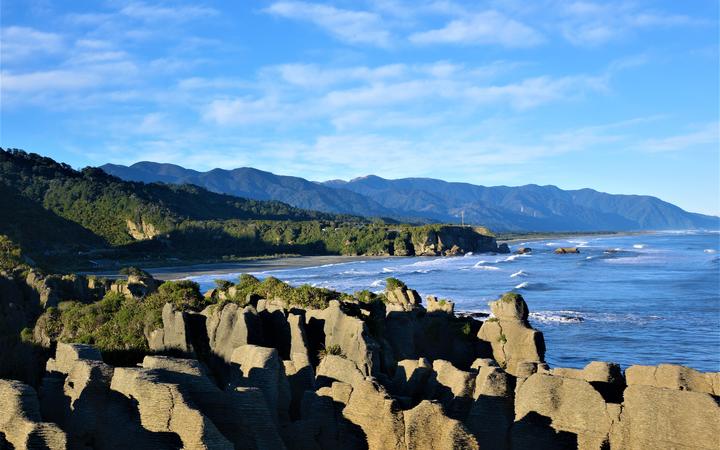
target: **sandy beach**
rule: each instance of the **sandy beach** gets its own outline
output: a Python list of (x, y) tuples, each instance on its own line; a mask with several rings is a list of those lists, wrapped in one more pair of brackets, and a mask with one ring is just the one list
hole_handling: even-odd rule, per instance
[[(145, 269), (157, 279), (164, 280), (172, 280), (184, 278), (190, 275), (217, 274), (241, 272), (251, 272), (321, 266), (321, 265), (360, 261), (387, 257), (349, 256), (305, 256), (251, 259), (236, 262), (199, 264), (182, 266), (150, 268)], [(107, 276), (113, 276), (117, 273), (111, 273), (103, 274), (99, 273), (96, 275)]]

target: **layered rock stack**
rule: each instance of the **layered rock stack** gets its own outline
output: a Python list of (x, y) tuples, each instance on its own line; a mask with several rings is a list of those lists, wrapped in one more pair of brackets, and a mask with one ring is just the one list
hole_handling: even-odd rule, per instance
[(702, 373), (680, 366), (632, 366), (624, 372), (612, 363), (592, 362), (583, 369), (550, 368), (544, 361), (543, 335), (529, 326), (527, 305), (519, 294), (508, 294), (491, 304), (494, 317), (484, 322), (454, 316), (452, 310), (423, 308), (420, 298), (405, 287), (391, 304), (332, 301), (324, 310), (287, 307), (282, 301), (262, 299), (243, 307), (233, 303), (213, 305), (200, 313), (179, 312), (169, 304), (162, 311), (162, 329), (148, 336), (155, 352), (135, 367), (114, 367), (103, 362), (101, 353), (87, 345), (58, 343), (41, 383), (35, 389), (19, 382), (0, 380), (0, 444), (14, 448), (253, 449), (596, 449), (717, 449), (720, 437), (720, 373)]

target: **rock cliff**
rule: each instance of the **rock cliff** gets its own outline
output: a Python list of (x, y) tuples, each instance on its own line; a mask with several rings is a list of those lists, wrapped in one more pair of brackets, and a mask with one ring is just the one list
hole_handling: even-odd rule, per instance
[(508, 293), (490, 304), (494, 317), (483, 322), (454, 315), (452, 307), (440, 307), (438, 299), (423, 299), (413, 290), (403, 287), (392, 290), (387, 303), (333, 300), (323, 309), (291, 307), (280, 299), (256, 299), (244, 306), (229, 302), (217, 303), (198, 313), (179, 310), (169, 302), (162, 308), (161, 327), (147, 335), (153, 353), (134, 366), (113, 366), (103, 361), (104, 355), (90, 345), (57, 343), (39, 383), (0, 380), (0, 443), (12, 448), (257, 449), (594, 449), (717, 449), (720, 432), (720, 373), (702, 373), (677, 365), (633, 366), (624, 371), (613, 363), (593, 362), (582, 369), (551, 368), (544, 361), (544, 337), (527, 322), (528, 308), (522, 296)]

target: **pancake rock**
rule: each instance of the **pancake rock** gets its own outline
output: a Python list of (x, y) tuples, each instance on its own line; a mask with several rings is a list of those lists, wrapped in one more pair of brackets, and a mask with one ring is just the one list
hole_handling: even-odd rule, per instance
[(527, 320), (528, 316), (528, 308), (521, 295), (513, 293), (504, 294), (499, 300), (490, 303), (491, 311), (495, 317), (484, 322), (478, 334), (478, 338), (489, 343), (492, 347), (493, 356), (496, 361), (510, 373), (514, 375), (520, 375), (525, 371), (533, 372), (532, 366), (524, 363), (543, 363), (545, 347), (542, 333), (531, 328)]

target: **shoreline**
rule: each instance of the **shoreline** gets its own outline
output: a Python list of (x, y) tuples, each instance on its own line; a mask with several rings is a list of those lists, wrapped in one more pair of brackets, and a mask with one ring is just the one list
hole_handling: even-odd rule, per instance
[[(243, 261), (231, 262), (204, 263), (147, 268), (142, 269), (150, 273), (154, 278), (165, 281), (181, 279), (190, 276), (217, 274), (217, 275), (240, 272), (252, 272), (276, 270), (295, 269), (314, 267), (330, 264), (338, 264), (384, 258), (388, 256), (353, 256), (331, 255), (315, 255), (313, 256), (290, 256), (249, 258)], [(115, 272), (96, 272), (92, 275), (114, 278), (120, 276)]]
[[(241, 260), (222, 262), (202, 262), (185, 264), (148, 267), (139, 266), (157, 279), (165, 281), (182, 279), (187, 277), (214, 274), (220, 275), (229, 273), (269, 271), (317, 267), (329, 264), (338, 264), (379, 259), (406, 258), (430, 258), (426, 256), (358, 256), (334, 255), (280, 255), (276, 256), (267, 256), (249, 257)], [(615, 237), (649, 234), (653, 233), (648, 231), (631, 232), (583, 233), (571, 232), (565, 233), (529, 234), (524, 237), (520, 236), (507, 239), (497, 239), (497, 244), (515, 245), (522, 242), (530, 243), (558, 238), (562, 239), (574, 237)], [(100, 276), (112, 279), (121, 277), (116, 271), (112, 270), (79, 272), (83, 274)]]
[(506, 239), (497, 239), (497, 243), (500, 244), (505, 243), (509, 245), (513, 245), (522, 242), (535, 242), (547, 240), (586, 237), (596, 238), (609, 237), (618, 237), (642, 235), (657, 233), (653, 231), (629, 231), (627, 232), (578, 233), (574, 232), (560, 233), (551, 233), (545, 234), (541, 233), (533, 234), (529, 234), (524, 237), (519, 236)]

